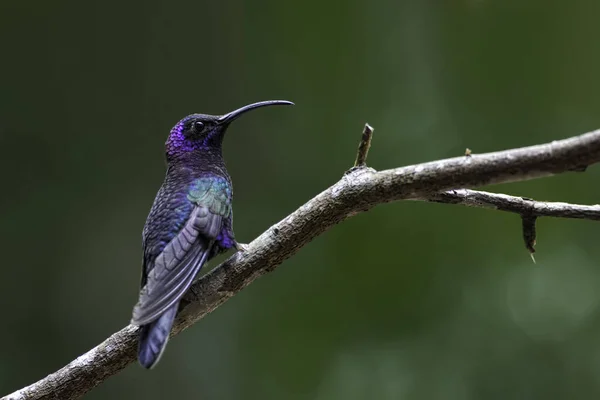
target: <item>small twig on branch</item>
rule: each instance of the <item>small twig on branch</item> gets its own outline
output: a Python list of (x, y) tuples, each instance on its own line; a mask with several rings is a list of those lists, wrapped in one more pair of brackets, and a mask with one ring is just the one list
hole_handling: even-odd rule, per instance
[[(196, 281), (183, 300), (172, 334), (174, 336), (198, 321), (259, 277), (273, 270), (314, 238), (345, 219), (383, 203), (411, 199), (429, 199), (437, 193), (463, 187), (471, 187), (539, 178), (569, 171), (582, 171), (589, 165), (600, 162), (600, 130), (574, 137), (545, 144), (485, 154), (476, 154), (381, 171), (364, 168), (356, 168), (343, 175), (340, 181), (316, 196), (291, 214), (270, 228), (249, 244), (247, 251), (237, 253), (222, 264)], [(58, 371), (31, 385), (6, 396), (4, 400), (77, 399), (110, 376), (119, 372), (134, 360), (138, 328), (127, 326)], [(359, 151), (358, 163), (366, 161), (366, 150)]]
[(363, 130), (361, 140), (359, 143), (356, 160), (355, 159), (354, 167), (359, 167), (366, 166), (366, 161), (371, 144), (373, 134), (374, 130), (368, 123), (366, 123)]
[(536, 239), (536, 223), (537, 217), (534, 215), (522, 215), (522, 229), (525, 246), (529, 252), (532, 259), (535, 264), (535, 256), (534, 258)]

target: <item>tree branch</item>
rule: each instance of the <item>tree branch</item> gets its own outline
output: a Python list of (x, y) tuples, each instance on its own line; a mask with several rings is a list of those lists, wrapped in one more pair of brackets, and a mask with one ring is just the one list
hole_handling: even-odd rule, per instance
[(456, 189), (448, 191), (434, 194), (423, 198), (413, 199), (416, 200), (449, 204), (458, 204), (473, 207), (493, 209), (515, 213), (522, 215), (527, 215), (539, 217), (552, 217), (596, 220), (600, 220), (600, 205), (581, 205), (558, 202), (548, 202), (536, 201), (529, 198), (465, 189)]
[[(278, 223), (271, 227), (249, 244), (247, 251), (236, 253), (222, 264), (195, 282), (183, 301), (172, 335), (176, 335), (202, 318), (260, 276), (270, 272), (314, 238), (341, 221), (358, 213), (366, 211), (378, 204), (399, 200), (428, 198), (436, 193), (453, 189), (527, 180), (570, 171), (583, 171), (589, 165), (600, 162), (600, 130), (579, 136), (546, 144), (484, 154), (476, 154), (376, 172), (368, 167), (353, 168), (336, 183), (312, 199)], [(7, 400), (36, 399), (76, 399), (134, 361), (137, 341), (137, 328), (128, 326), (58, 371), (35, 383), (3, 398)]]
[(596, 220), (600, 220), (600, 205), (581, 205), (558, 202), (543, 202), (523, 197), (465, 189), (454, 189), (449, 191), (437, 193), (421, 198), (411, 199), (416, 200), (449, 204), (458, 204), (473, 207), (493, 209), (519, 214), (522, 220), (522, 231), (526, 249), (530, 252), (531, 258), (535, 262), (534, 258), (536, 239), (536, 221), (538, 217), (553, 217)]

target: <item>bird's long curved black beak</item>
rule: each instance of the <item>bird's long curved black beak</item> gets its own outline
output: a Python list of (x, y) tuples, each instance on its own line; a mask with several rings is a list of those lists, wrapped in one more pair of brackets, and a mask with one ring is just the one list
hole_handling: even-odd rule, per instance
[(243, 114), (251, 110), (258, 108), (267, 106), (280, 105), (294, 105), (294, 103), (289, 101), (283, 100), (269, 100), (255, 103), (247, 105), (235, 110), (228, 113), (222, 116), (217, 120), (219, 124), (228, 124), (236, 119)]

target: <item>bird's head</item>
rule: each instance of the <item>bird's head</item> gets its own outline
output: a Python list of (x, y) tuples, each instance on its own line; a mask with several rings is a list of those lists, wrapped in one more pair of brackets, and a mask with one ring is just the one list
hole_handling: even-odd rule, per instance
[(167, 159), (175, 159), (182, 155), (192, 152), (205, 150), (207, 151), (216, 150), (220, 151), (224, 135), (230, 123), (248, 111), (267, 106), (278, 105), (293, 105), (293, 103), (285, 100), (271, 100), (250, 104), (223, 115), (218, 116), (202, 114), (192, 114), (187, 116), (178, 122), (172, 129), (166, 143), (166, 147)]

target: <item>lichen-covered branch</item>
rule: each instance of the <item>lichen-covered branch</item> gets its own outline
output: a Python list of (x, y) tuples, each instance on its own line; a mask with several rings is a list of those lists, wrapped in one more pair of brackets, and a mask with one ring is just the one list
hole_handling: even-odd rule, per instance
[[(423, 199), (436, 193), (458, 188), (470, 188), (486, 185), (532, 179), (570, 171), (583, 171), (589, 165), (600, 162), (600, 130), (575, 137), (546, 144), (484, 154), (476, 154), (376, 172), (368, 167), (353, 168), (336, 183), (311, 199), (298, 209), (270, 228), (249, 244), (247, 251), (237, 253), (195, 283), (185, 297), (173, 331), (173, 336), (193, 324), (262, 275), (274, 269), (314, 238), (341, 221), (358, 213), (366, 211), (378, 204), (405, 199)], [(112, 375), (117, 373), (134, 360), (137, 339), (135, 327), (127, 326), (107, 339), (102, 343), (56, 372), (31, 385), (3, 398), (12, 400), (37, 399), (76, 399)]]

